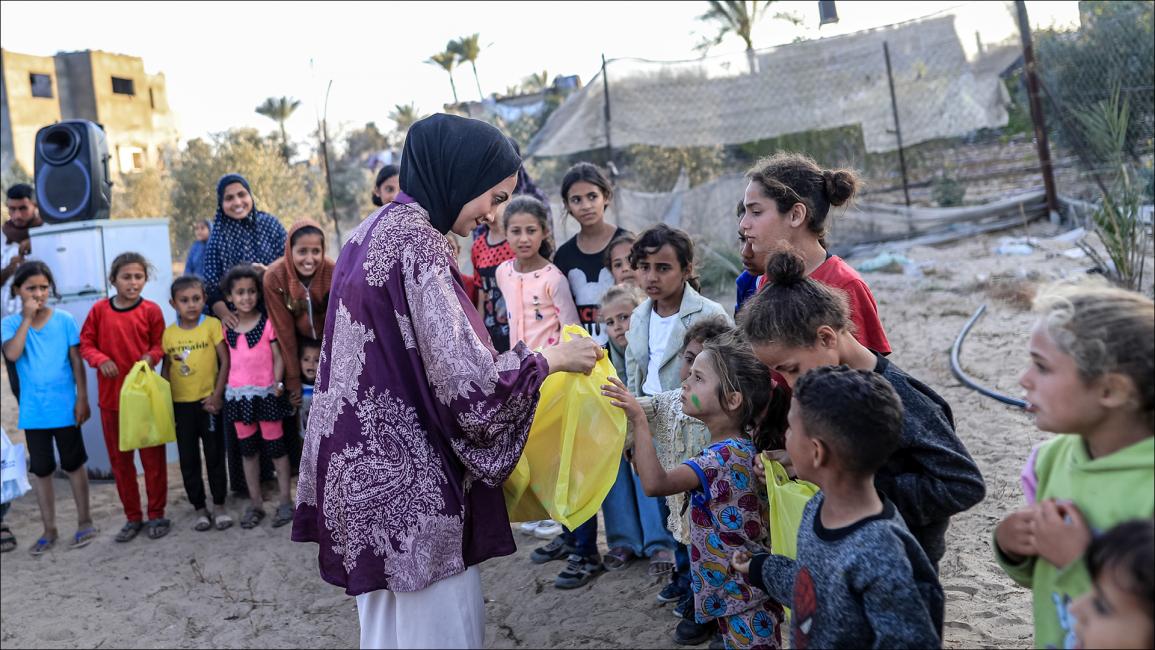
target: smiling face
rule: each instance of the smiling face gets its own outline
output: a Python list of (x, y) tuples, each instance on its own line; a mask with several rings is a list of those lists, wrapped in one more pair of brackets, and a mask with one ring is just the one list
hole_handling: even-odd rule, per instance
[(147, 272), (143, 265), (134, 262), (122, 265), (117, 271), (112, 280), (118, 296), (127, 303), (132, 303), (139, 299), (144, 286), (147, 281)]
[(463, 206), (451, 228), (452, 232), (462, 237), (469, 237), (474, 229), (483, 223), (491, 223), (499, 205), (509, 200), (516, 185), (516, 172)]
[(531, 214), (524, 212), (517, 213), (508, 215), (505, 234), (511, 248), (519, 260), (526, 261), (537, 257), (547, 233), (538, 218)]
[(631, 300), (617, 300), (603, 306), (599, 312), (599, 316), (606, 328), (607, 336), (620, 348), (624, 350), (627, 346), (627, 336), (630, 325), (632, 313), (636, 306)]
[(251, 278), (246, 277), (239, 278), (234, 281), (229, 293), (229, 299), (235, 306), (239, 314), (246, 315), (251, 313), (256, 310), (259, 299), (259, 295), (255, 280)]
[(609, 202), (600, 188), (594, 184), (584, 181), (576, 181), (569, 189), (566, 199), (566, 206), (567, 210), (583, 228), (587, 228), (599, 225), (604, 221), (604, 214)]
[(320, 266), (324, 257), (323, 242), (323, 236), (316, 234), (304, 234), (299, 236), (290, 251), (294, 268), (299, 278), (306, 279), (311, 278)]
[(632, 246), (630, 242), (622, 242), (613, 247), (610, 252), (611, 271), (615, 284), (627, 283), (632, 284), (636, 284), (636, 273), (630, 264), (628, 259)]
[(800, 214), (804, 214), (804, 207), (797, 203), (787, 214), (780, 213), (776, 201), (767, 197), (760, 184), (751, 181), (746, 188), (744, 199), (746, 211), (739, 223), (739, 230), (746, 238), (752, 250), (752, 254), (763, 258), (783, 241), (793, 244), (801, 228), (797, 227), (802, 223), (799, 219)]
[(395, 175), (385, 179), (373, 189), (373, 194), (379, 198), (383, 205), (386, 205), (393, 201), (396, 196), (399, 192), (399, 176)]
[(170, 304), (177, 312), (181, 323), (191, 325), (198, 322), (205, 303), (205, 294), (202, 286), (194, 285), (178, 290), (170, 300)]
[(666, 303), (678, 298), (684, 289), (685, 282), (692, 269), (681, 265), (677, 253), (671, 245), (665, 243), (657, 250), (637, 260), (637, 280), (647, 295), (656, 303)]
[(1075, 360), (1060, 349), (1048, 332), (1044, 323), (1040, 320), (1034, 327), (1029, 343), (1030, 363), (1020, 378), (1020, 386), (1025, 389), (1029, 412), (1035, 415), (1037, 426), (1040, 430), (1057, 433), (1080, 433), (1090, 431), (1104, 418), (1104, 410), (1098, 399), (1097, 380), (1087, 383), (1079, 374)]
[(236, 182), (230, 184), (225, 187), (222, 197), (222, 209), (225, 215), (233, 219), (240, 220), (245, 218), (251, 213), (253, 206), (252, 196), (241, 183)]
[(22, 305), (26, 300), (31, 300), (35, 302), (38, 310), (43, 310), (52, 291), (52, 286), (47, 277), (43, 275), (30, 275), (17, 290), (17, 296), (21, 299)]
[(1133, 579), (1124, 569), (1107, 565), (1094, 582), (1092, 589), (1075, 600), (1070, 607), (1070, 612), (1075, 618), (1075, 633), (1079, 642), (1078, 647), (1089, 649), (1109, 648), (1124, 649), (1150, 648), (1155, 637), (1155, 629), (1149, 603), (1145, 604), (1131, 592), (1123, 588), (1119, 581)]

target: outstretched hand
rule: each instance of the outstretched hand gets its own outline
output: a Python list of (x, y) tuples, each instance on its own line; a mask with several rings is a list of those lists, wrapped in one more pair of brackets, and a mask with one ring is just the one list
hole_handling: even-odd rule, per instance
[(601, 385), (602, 394), (610, 398), (613, 406), (623, 409), (627, 417), (631, 421), (645, 420), (644, 411), (636, 398), (616, 376), (607, 378), (612, 383)]

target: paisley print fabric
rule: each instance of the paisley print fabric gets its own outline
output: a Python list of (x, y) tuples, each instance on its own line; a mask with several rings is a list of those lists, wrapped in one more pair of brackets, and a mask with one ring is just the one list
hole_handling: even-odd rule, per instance
[(491, 557), (509, 554), (515, 550), (500, 487), (520, 457), (548, 367), (542, 358), (521, 346), (499, 356), (493, 349), (479, 315), (469, 302), (445, 238), (430, 225), (426, 211), (404, 194), (367, 219), (344, 248), (335, 268), (315, 391), (302, 455), (293, 540), (318, 543), (321, 578), (356, 595), (376, 590), (417, 591)]

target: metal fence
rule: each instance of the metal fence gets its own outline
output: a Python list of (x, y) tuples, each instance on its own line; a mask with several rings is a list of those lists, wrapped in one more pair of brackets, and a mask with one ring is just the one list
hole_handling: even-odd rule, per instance
[[(858, 208), (834, 218), (831, 242), (840, 245), (917, 236), (954, 221), (953, 213), (932, 214), (923, 210), (896, 211), (887, 206), (940, 207), (973, 206), (1025, 195), (1036, 214), (1046, 214), (1037, 196), (1044, 186), (1028, 98), (1022, 42), (1014, 4), (1008, 2), (1005, 20), (976, 23), (973, 2), (926, 18), (854, 34), (693, 61), (659, 63), (632, 59), (609, 59), (598, 76), (549, 115), (526, 148), (532, 173), (555, 199), (563, 172), (573, 163), (585, 159), (612, 169), (619, 197), (611, 218), (634, 230), (662, 220), (689, 230), (715, 256), (734, 260), (734, 207), (745, 184), (741, 175), (760, 157), (780, 150), (805, 152), (824, 167), (857, 169), (863, 182)], [(1038, 30), (1031, 33), (1058, 194), (1093, 202), (1110, 183), (1110, 172), (1079, 115), (1116, 94), (1130, 107), (1126, 154), (1149, 184), (1151, 167), (1153, 75), (1152, 2), (1080, 2), (1080, 27), (1066, 31)], [(563, 218), (555, 224), (560, 239), (568, 236), (577, 226)]]

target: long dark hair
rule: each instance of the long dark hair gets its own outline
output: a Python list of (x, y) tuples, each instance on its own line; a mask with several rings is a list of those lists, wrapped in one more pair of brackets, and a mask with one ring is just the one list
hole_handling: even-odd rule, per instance
[(747, 173), (747, 178), (758, 185), (766, 197), (775, 201), (780, 213), (788, 212), (794, 204), (801, 203), (807, 210), (807, 228), (823, 242), (827, 231), (827, 218), (830, 207), (843, 205), (853, 197), (860, 184), (854, 171), (847, 169), (829, 170), (821, 168), (808, 156), (798, 153), (781, 152), (772, 156), (760, 159)]
[(674, 250), (683, 271), (690, 269), (690, 273), (685, 281), (696, 290), (700, 290), (700, 283), (695, 271), (692, 267), (694, 260), (694, 247), (692, 239), (686, 232), (669, 226), (663, 223), (658, 223), (639, 234), (632, 246), (629, 258), (630, 265), (636, 270), (639, 262), (654, 254), (664, 246), (668, 245)]
[(793, 348), (811, 348), (817, 341), (817, 330), (824, 324), (837, 332), (845, 330), (853, 332), (854, 326), (849, 314), (849, 303), (846, 293), (805, 276), (805, 262), (793, 251), (779, 251), (769, 257), (766, 268), (768, 284), (743, 305), (739, 318), (739, 324), (745, 335), (753, 344), (774, 343)]
[[(386, 180), (399, 174), (399, 167), (390, 164), (386, 164), (379, 170), (374, 183), (373, 188), (375, 190)], [(384, 205), (379, 196), (375, 193), (371, 193), (371, 198), (372, 202), (375, 206), (380, 207)]]

